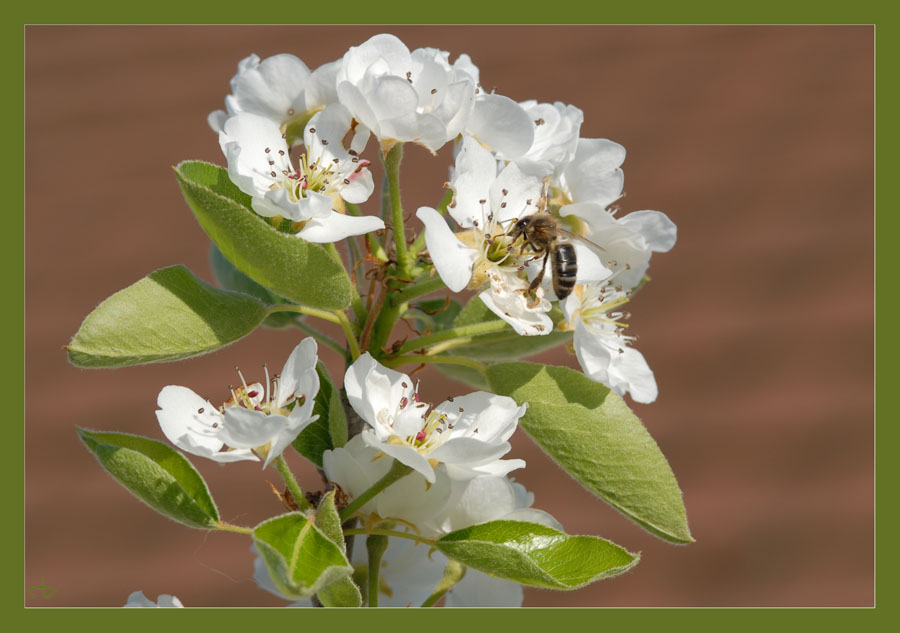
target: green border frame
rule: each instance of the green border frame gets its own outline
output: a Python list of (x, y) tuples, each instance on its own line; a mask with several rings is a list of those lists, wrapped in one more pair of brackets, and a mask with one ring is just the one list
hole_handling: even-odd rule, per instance
[[(14, 446), (23, 446), (24, 436), (24, 255), (24, 24), (224, 23), (270, 23), (310, 17), (309, 22), (352, 16), (354, 23), (391, 24), (442, 23), (532, 24), (543, 23), (565, 24), (574, 15), (581, 23), (636, 24), (875, 24), (875, 67), (886, 80), (876, 85), (876, 181), (887, 182), (897, 161), (892, 150), (897, 137), (898, 88), (892, 80), (898, 56), (898, 24), (885, 6), (868, 0), (846, 3), (763, 1), (741, 5), (707, 2), (609, 3), (590, 9), (567, 6), (567, 12), (552, 16), (546, 3), (518, 0), (515, 13), (474, 0), (457, 0), (441, 4), (394, 0), (389, 5), (347, 0), (331, 5), (311, 4), (312, 14), (298, 3), (295, 17), (286, 12), (288, 5), (270, 4), (271, 12), (260, 13), (258, 3), (197, 4), (166, 2), (131, 4), (107, 2), (49, 2), (8, 10), (2, 27), (4, 47), (13, 61), (23, 99), (4, 99), (6, 115), (23, 122), (20, 129), (23, 156), (4, 156), (5, 173), (19, 178), (23, 185), (13, 200), (23, 200), (6, 218), (6, 235), (16, 236), (0, 255), (7, 280), (22, 299), (22, 309), (2, 312), (6, 361), (0, 370), (7, 394), (21, 393), (11, 425)], [(303, 627), (319, 625), (457, 628), (461, 625), (486, 629), (498, 626), (559, 627), (661, 626), (685, 625), (699, 628), (756, 629), (774, 624), (880, 630), (895, 609), (893, 595), (898, 580), (884, 572), (885, 562), (897, 559), (897, 547), (891, 538), (876, 541), (876, 608), (728, 609), (629, 609), (413, 610), (405, 614), (390, 609), (369, 614), (361, 610), (304, 612)], [(19, 458), (7, 457), (0, 466), (5, 481), (14, 482), (23, 499), (19, 519), (2, 525), (6, 541), (2, 604), (6, 612), (27, 627), (66, 629), (87, 624), (100, 629), (124, 625), (141, 629), (175, 622), (212, 628), (235, 626), (298, 625), (297, 612), (290, 610), (223, 609), (161, 610), (126, 611), (115, 609), (24, 609), (23, 600), (24, 551), (15, 546), (24, 539), (24, 451)], [(898, 351), (897, 335), (890, 326), (892, 284), (883, 280), (897, 258), (889, 240), (897, 233), (898, 220), (892, 204), (898, 196), (884, 188), (876, 194), (876, 205), (889, 210), (876, 215), (876, 266), (883, 274), (876, 278), (876, 295), (883, 299), (876, 303), (876, 340), (884, 353), (876, 354), (876, 395), (894, 386), (895, 370), (888, 360)], [(897, 475), (897, 460), (890, 458), (898, 432), (893, 422), (897, 408), (884, 398), (876, 399), (876, 418), (889, 421), (876, 429), (876, 481), (891, 482)], [(892, 525), (893, 511), (884, 504), (876, 514), (876, 535)]]

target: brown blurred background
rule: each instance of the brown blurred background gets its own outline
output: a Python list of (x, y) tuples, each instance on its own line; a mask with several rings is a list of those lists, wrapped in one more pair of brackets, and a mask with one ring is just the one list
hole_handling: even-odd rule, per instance
[[(264, 362), (280, 367), (301, 332), (263, 330), (216, 354), (181, 363), (105, 371), (75, 369), (61, 349), (96, 303), (159, 267), (182, 263), (210, 281), (207, 240), (182, 198), (170, 167), (188, 157), (225, 163), (204, 117), (222, 105), (238, 61), (249, 54), (295, 53), (313, 69), (378, 32), (393, 31), (411, 48), (429, 46), (472, 55), (486, 87), (518, 100), (563, 101), (584, 109), (583, 137), (609, 137), (627, 147), (624, 211), (662, 209), (679, 225), (679, 240), (673, 252), (653, 257), (652, 282), (632, 303), (632, 329), (661, 386), (657, 403), (635, 407), (679, 477), (696, 544), (676, 547), (655, 539), (580, 488), (518, 432), (511, 457), (525, 457), (529, 466), (513, 475), (536, 494), (536, 505), (558, 517), (570, 533), (598, 534), (644, 555), (635, 571), (572, 593), (526, 590), (526, 606), (867, 605), (873, 604), (873, 28), (863, 27), (425, 27), (28, 27), (26, 31), (26, 587), (44, 583), (58, 589), (52, 600), (28, 599), (34, 606), (121, 606), (130, 592), (173, 593), (192, 606), (283, 605), (254, 585), (247, 537), (187, 529), (154, 514), (108, 477), (76, 438), (75, 425), (162, 437), (154, 415), (156, 395), (165, 384), (186, 384), (201, 393), (224, 395), (236, 363), (253, 376)], [(281, 510), (264, 480), (279, 481), (276, 473), (245, 462), (225, 467), (196, 457), (226, 520), (248, 526)], [(409, 150), (403, 176), (407, 209), (437, 202), (450, 160), (446, 149), (436, 161), (418, 148)], [(435, 400), (467, 390), (430, 370), (421, 373), (425, 395)], [(316, 473), (296, 462), (304, 490), (318, 487)], [(549, 363), (578, 365), (564, 350), (543, 356)], [(338, 356), (326, 348), (321, 354), (334, 373), (341, 367)]]

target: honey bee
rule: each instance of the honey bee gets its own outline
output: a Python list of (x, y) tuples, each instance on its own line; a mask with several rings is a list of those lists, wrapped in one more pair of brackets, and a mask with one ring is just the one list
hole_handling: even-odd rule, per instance
[(559, 240), (564, 236), (582, 240), (601, 250), (605, 250), (600, 246), (576, 235), (561, 227), (557, 219), (546, 213), (537, 213), (515, 221), (510, 228), (508, 233), (514, 241), (521, 237), (537, 256), (543, 255), (541, 271), (530, 284), (528, 292), (534, 291), (543, 280), (548, 261), (552, 258), (552, 275), (553, 289), (559, 300), (563, 300), (570, 295), (576, 283), (577, 269), (577, 257), (573, 244)]

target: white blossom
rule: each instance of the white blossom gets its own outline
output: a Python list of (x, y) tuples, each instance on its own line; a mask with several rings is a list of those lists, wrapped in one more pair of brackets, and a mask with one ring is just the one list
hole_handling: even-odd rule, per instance
[(143, 591), (135, 591), (129, 595), (126, 604), (122, 607), (129, 608), (182, 608), (184, 606), (178, 598), (172, 595), (166, 594), (159, 595), (155, 603), (144, 595)]
[[(392, 484), (359, 509), (362, 515), (376, 515), (383, 519), (398, 519), (407, 524), (418, 525), (444, 511), (450, 497), (451, 481), (443, 464), (434, 468), (435, 480), (432, 485), (420, 472), (412, 472)], [(356, 435), (343, 447), (325, 451), (323, 455), (323, 469), (329, 482), (336, 484), (351, 499), (358, 497), (390, 471), (393, 460), (378, 449), (367, 444), (361, 435)]]
[[(553, 324), (548, 314), (552, 306), (545, 295), (549, 292), (551, 271), (545, 272), (545, 284), (531, 289), (531, 280), (539, 273), (542, 257), (521, 245), (514, 246), (509, 231), (511, 222), (540, 211), (542, 199), (542, 180), (524, 172), (514, 162), (501, 166), (493, 154), (470, 136), (465, 136), (456, 158), (454, 175), (450, 184), (455, 198), (447, 210), (463, 231), (455, 234), (436, 210), (421, 206), (416, 215), (424, 223), (426, 245), (436, 271), (450, 290), (458, 292), (464, 289), (484, 289), (479, 295), (485, 305), (522, 335), (547, 335), (553, 330)], [(604, 279), (610, 274), (596, 255), (582, 244), (576, 244), (579, 260), (577, 280), (581, 283)]]
[(562, 308), (570, 329), (574, 329), (573, 345), (576, 355), (585, 374), (593, 380), (603, 383), (621, 396), (628, 392), (636, 402), (645, 403), (653, 402), (658, 394), (655, 378), (642, 354), (628, 344), (633, 338), (624, 334), (623, 313), (616, 310), (628, 300), (626, 291), (608, 284), (592, 284), (585, 286), (576, 286), (573, 292), (563, 303)]
[(208, 123), (215, 132), (223, 132), (225, 121), (230, 117), (243, 112), (255, 114), (271, 120), (284, 133), (293, 123), (303, 123), (314, 113), (337, 100), (335, 80), (340, 64), (340, 60), (323, 65), (311, 72), (303, 61), (291, 54), (278, 54), (262, 60), (254, 53), (239, 62), (237, 74), (230, 81), (232, 93), (225, 98), (226, 111), (218, 110), (208, 115)]
[(622, 196), (624, 178), (621, 165), (625, 157), (625, 150), (621, 145), (605, 139), (588, 139), (580, 138), (572, 161), (556, 171), (550, 182), (552, 206), (572, 230), (602, 248), (599, 253), (605, 267), (613, 272), (616, 284), (626, 289), (633, 289), (640, 283), (649, 266), (652, 252), (666, 252), (674, 246), (677, 235), (676, 225), (664, 214), (658, 211), (637, 211), (618, 218), (609, 206)]
[(186, 452), (221, 462), (244, 460), (258, 461), (257, 452), (265, 458), (264, 469), (319, 415), (312, 415), (314, 400), (319, 388), (319, 379), (315, 369), (317, 360), (317, 347), (314, 339), (306, 338), (292, 352), (281, 373), (270, 379), (266, 370), (266, 384), (257, 383), (247, 384), (240, 372), (241, 386), (233, 389), (231, 398), (218, 409), (186, 387), (169, 385), (163, 388), (158, 397), (156, 414), (163, 432), (172, 443)]
[(532, 100), (520, 103), (534, 126), (534, 140), (527, 152), (515, 160), (516, 164), (525, 171), (541, 178), (561, 171), (575, 159), (583, 113), (578, 107), (557, 102), (550, 104)]
[(559, 210), (561, 216), (577, 219), (582, 236), (603, 247), (604, 265), (612, 271), (615, 284), (627, 290), (635, 288), (641, 281), (649, 267), (651, 255), (655, 252), (666, 252), (674, 246), (677, 236), (677, 227), (663, 212), (648, 210), (636, 211), (617, 218), (613, 212), (593, 203), (577, 203), (564, 206)]
[[(251, 207), (259, 214), (266, 217), (284, 217), (299, 224), (297, 236), (312, 242), (333, 242), (351, 235), (358, 235), (383, 228), (383, 220), (373, 216), (353, 217), (337, 211), (344, 209), (343, 201), (358, 204), (368, 199), (374, 189), (374, 182), (368, 168), (369, 161), (361, 159), (359, 155), (367, 143), (369, 132), (360, 126), (354, 127), (349, 114), (340, 104), (334, 104), (312, 117), (304, 133), (305, 152), (293, 164), (288, 146), (279, 129), (271, 120), (255, 114), (242, 113), (227, 119), (220, 135), (220, 146), (228, 161), (229, 176), (233, 183), (252, 198)], [(342, 142), (349, 133), (353, 133), (349, 144), (346, 148)]]
[(395, 142), (415, 142), (434, 152), (464, 131), (475, 136), (483, 143), (505, 157), (519, 156), (530, 147), (533, 137), (530, 121), (522, 108), (512, 100), (501, 95), (485, 94), (479, 86), (479, 71), (466, 54), (460, 55), (451, 65), (448, 52), (432, 48), (420, 48), (411, 52), (397, 37), (389, 34), (379, 34), (346, 52), (337, 75), (337, 93), (341, 102), (387, 146)]
[(524, 465), (523, 460), (500, 460), (510, 449), (509, 440), (527, 406), (519, 406), (511, 398), (483, 392), (477, 392), (447, 400), (432, 409), (428, 404), (419, 401), (417, 387), (409, 376), (382, 366), (366, 352), (346, 372), (344, 384), (350, 404), (369, 426), (361, 432), (362, 441), (420, 472), (430, 484), (436, 482), (435, 467), (442, 462), (452, 479), (466, 479), (482, 474), (505, 474)]

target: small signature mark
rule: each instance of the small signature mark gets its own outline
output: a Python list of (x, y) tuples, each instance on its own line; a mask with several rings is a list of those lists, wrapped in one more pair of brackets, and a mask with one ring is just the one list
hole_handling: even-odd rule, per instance
[(51, 587), (44, 585), (44, 580), (42, 577), (40, 586), (34, 586), (29, 588), (29, 593), (31, 597), (35, 597), (36, 594), (46, 599), (50, 598), (56, 593), (56, 588)]

